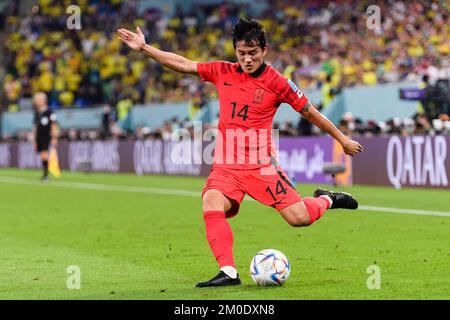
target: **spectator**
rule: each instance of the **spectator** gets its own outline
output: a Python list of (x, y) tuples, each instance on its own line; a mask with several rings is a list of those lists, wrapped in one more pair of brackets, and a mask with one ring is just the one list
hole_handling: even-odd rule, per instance
[(106, 139), (110, 137), (111, 133), (111, 126), (112, 120), (111, 109), (110, 105), (107, 104), (103, 106), (102, 113), (102, 121), (101, 134), (100, 134), (103, 139)]

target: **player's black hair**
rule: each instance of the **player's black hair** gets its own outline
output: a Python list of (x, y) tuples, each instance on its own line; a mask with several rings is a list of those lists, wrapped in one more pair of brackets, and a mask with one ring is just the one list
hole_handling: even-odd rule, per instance
[(233, 39), (233, 45), (236, 50), (237, 42), (244, 40), (246, 45), (251, 46), (254, 40), (262, 50), (267, 46), (265, 32), (262, 26), (258, 21), (254, 19), (249, 20), (240, 18), (234, 26), (232, 35)]

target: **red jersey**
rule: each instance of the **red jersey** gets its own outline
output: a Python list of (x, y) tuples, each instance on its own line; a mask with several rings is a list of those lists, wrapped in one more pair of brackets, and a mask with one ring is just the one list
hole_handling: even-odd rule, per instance
[(238, 63), (233, 63), (221, 61), (197, 63), (197, 70), (202, 80), (212, 82), (216, 87), (218, 91), (220, 109), (214, 159), (214, 166), (226, 166), (227, 168), (242, 169), (259, 168), (270, 164), (270, 156), (275, 153), (272, 141), (272, 124), (274, 116), (280, 104), (285, 103), (289, 104), (294, 110), (299, 111), (308, 103), (307, 97), (296, 87), (294, 83), (283, 76), (273, 68), (264, 63), (252, 74), (245, 73)]

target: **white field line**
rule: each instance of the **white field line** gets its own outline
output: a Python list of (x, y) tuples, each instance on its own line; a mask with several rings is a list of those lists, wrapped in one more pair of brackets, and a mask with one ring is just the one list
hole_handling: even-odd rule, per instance
[[(69, 182), (53, 180), (44, 185), (44, 184), (37, 180), (12, 177), (0, 176), (0, 182), (5, 183), (27, 185), (43, 187), (56, 187), (82, 189), (104, 191), (114, 191), (138, 193), (144, 193), (166, 195), (174, 195), (200, 198), (201, 192), (185, 190), (164, 188), (142, 187), (127, 186), (121, 185), (100, 184), (73, 182)], [(364, 205), (360, 205), (358, 209), (369, 211), (390, 213), (418, 215), (439, 216), (450, 217), (450, 212), (432, 211), (384, 207), (380, 207)], [(250, 201), (255, 201), (253, 198), (247, 197)]]
[(424, 215), (437, 216), (441, 216), (450, 217), (450, 212), (432, 211), (425, 210), (405, 209), (399, 208), (379, 207), (373, 206), (359, 205), (358, 209), (369, 211), (387, 212), (392, 213), (403, 214)]

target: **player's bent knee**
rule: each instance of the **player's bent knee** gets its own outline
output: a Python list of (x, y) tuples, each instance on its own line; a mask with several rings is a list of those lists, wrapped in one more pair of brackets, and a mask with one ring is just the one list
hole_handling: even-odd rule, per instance
[(289, 224), (294, 227), (298, 227), (307, 226), (310, 224), (310, 217), (305, 206), (304, 206), (303, 202), (301, 202), (284, 209), (280, 210), (279, 212), (285, 220)]
[(291, 226), (296, 227), (308, 226), (310, 221), (310, 219), (308, 215), (303, 214), (301, 215), (294, 215), (287, 221)]

